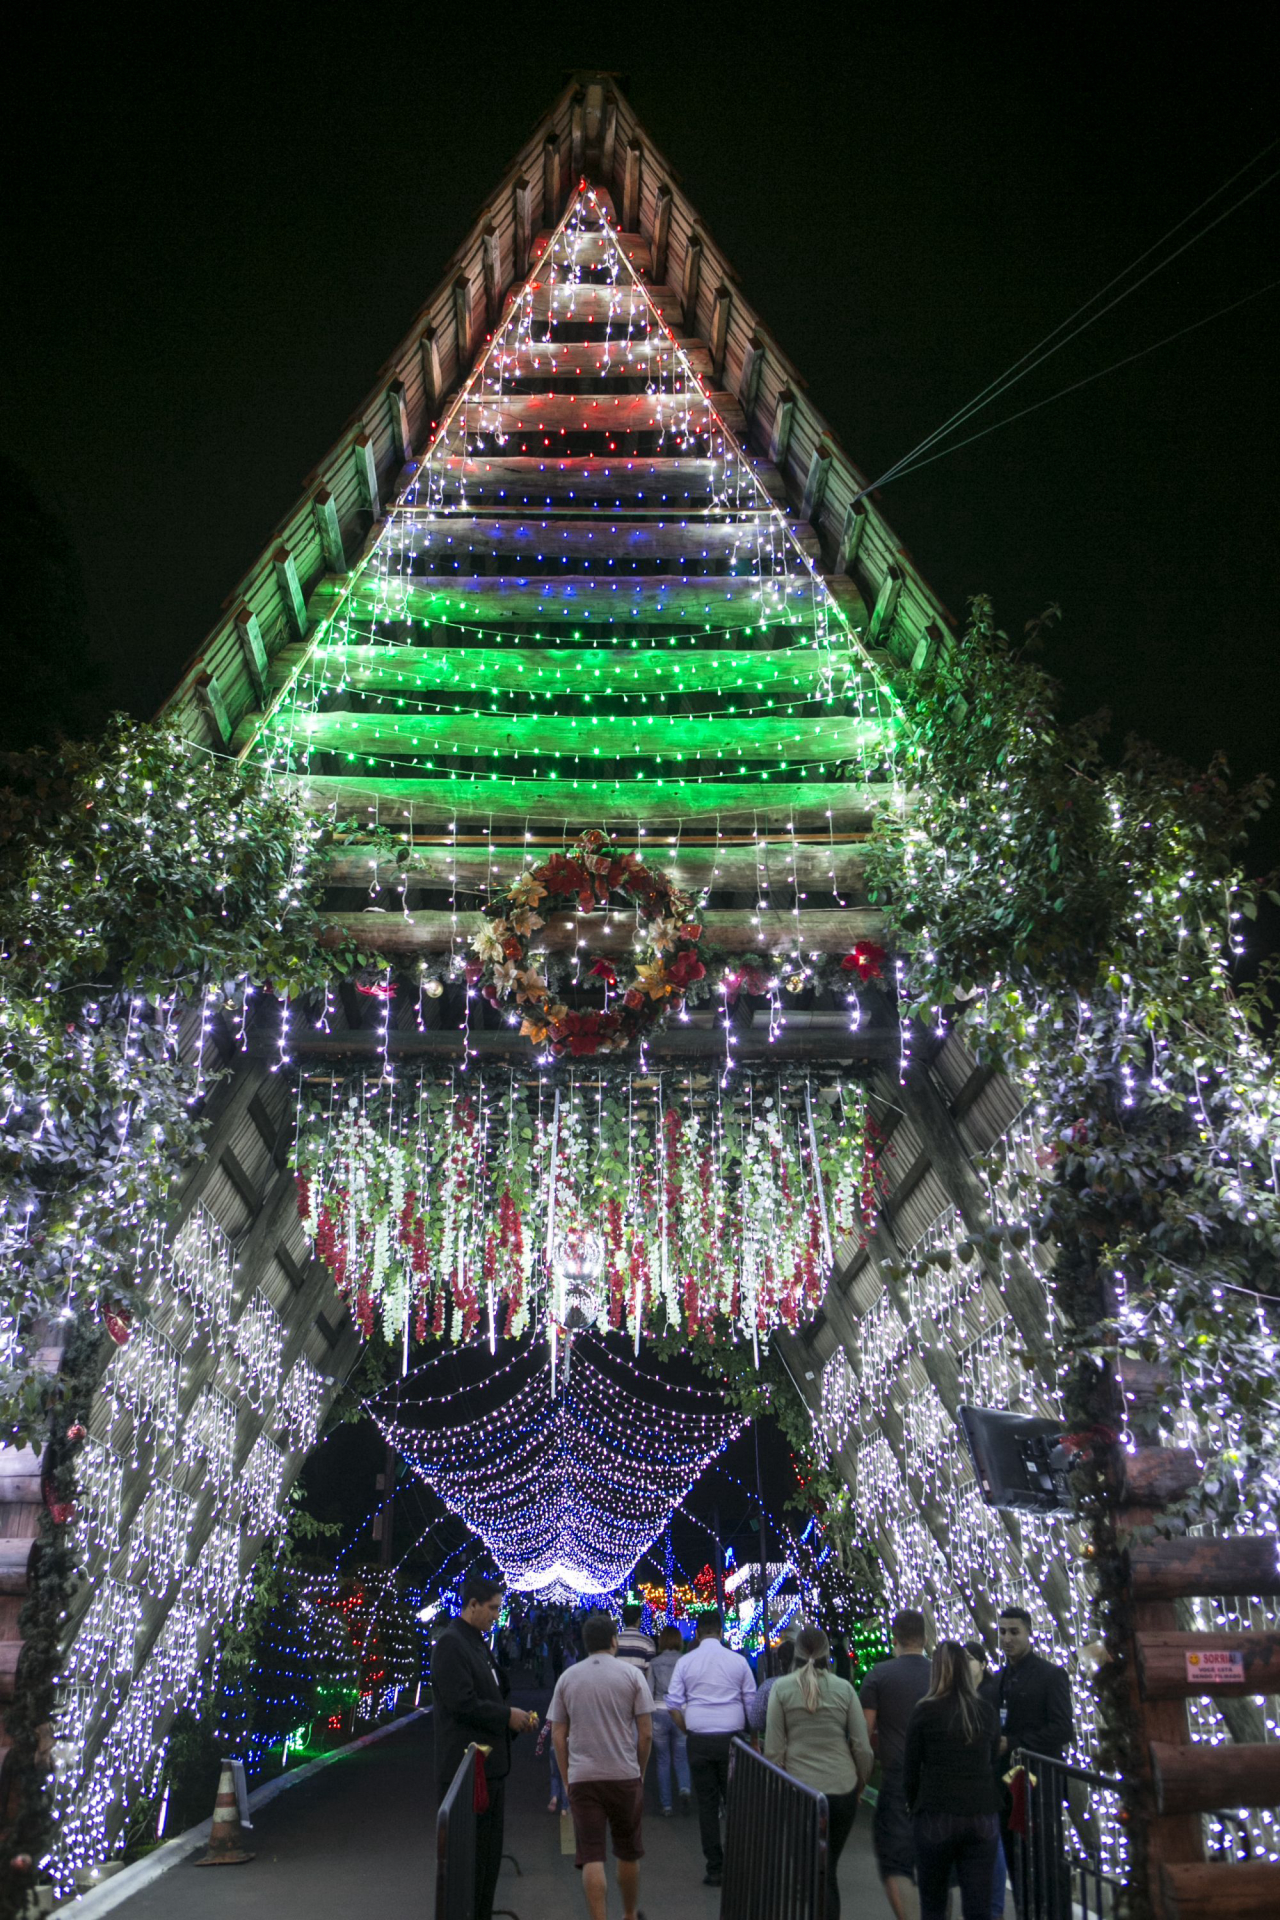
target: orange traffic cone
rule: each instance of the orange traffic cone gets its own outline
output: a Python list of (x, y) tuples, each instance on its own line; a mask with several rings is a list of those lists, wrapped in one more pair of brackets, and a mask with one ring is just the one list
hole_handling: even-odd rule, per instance
[(226, 1865), (243, 1863), (255, 1858), (254, 1853), (244, 1849), (241, 1843), (243, 1838), (231, 1765), (223, 1763), (212, 1822), (209, 1844), (204, 1855), (193, 1864), (200, 1866)]

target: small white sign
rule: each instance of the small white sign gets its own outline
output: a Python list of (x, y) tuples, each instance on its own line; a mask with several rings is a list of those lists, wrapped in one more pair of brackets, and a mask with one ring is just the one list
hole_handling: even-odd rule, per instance
[(1188, 1682), (1204, 1685), (1243, 1684), (1245, 1677), (1243, 1651), (1227, 1649), (1206, 1649), (1207, 1650), (1186, 1653), (1186, 1677)]

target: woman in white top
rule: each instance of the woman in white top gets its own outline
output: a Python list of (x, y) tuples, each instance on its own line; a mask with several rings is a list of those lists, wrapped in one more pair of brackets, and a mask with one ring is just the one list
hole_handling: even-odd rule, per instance
[(659, 1795), (663, 1814), (669, 1817), (673, 1812), (672, 1776), (673, 1768), (679, 1792), (681, 1811), (688, 1814), (691, 1807), (690, 1776), (686, 1736), (675, 1724), (664, 1705), (665, 1697), (674, 1670), (685, 1649), (683, 1638), (677, 1626), (669, 1625), (662, 1629), (657, 1641), (658, 1651), (649, 1665), (647, 1677), (655, 1705), (653, 1717), (653, 1742), (656, 1759)]

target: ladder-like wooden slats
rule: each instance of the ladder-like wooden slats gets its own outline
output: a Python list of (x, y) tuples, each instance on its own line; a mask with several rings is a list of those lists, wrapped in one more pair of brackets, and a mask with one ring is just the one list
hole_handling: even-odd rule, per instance
[(834, 715), (816, 718), (715, 715), (701, 720), (674, 713), (595, 716), (538, 712), (516, 717), (465, 710), (439, 713), (368, 713), (285, 711), (280, 725), (296, 743), (317, 750), (395, 757), (417, 753), (499, 753), (548, 758), (554, 755), (602, 756), (608, 758), (727, 758), (731, 760), (820, 760), (831, 766), (885, 740), (883, 723)]
[[(883, 915), (873, 909), (775, 911), (711, 910), (698, 915), (707, 948), (731, 953), (758, 952), (848, 953), (859, 941), (880, 941), (884, 931)], [(471, 911), (422, 910), (411, 912), (332, 912), (325, 916), (335, 941), (354, 939), (359, 945), (390, 956), (411, 957), (463, 948), (485, 923), (482, 914)], [(531, 946), (561, 953), (575, 951), (581, 941), (589, 944), (592, 953), (625, 954), (633, 949), (635, 917), (625, 913), (570, 915), (558, 910), (537, 933)]]
[(483, 779), (362, 775), (326, 776), (308, 773), (298, 781), (303, 804), (335, 806), (339, 817), (375, 817), (386, 823), (425, 827), (468, 819), (525, 831), (537, 822), (610, 825), (625, 835), (640, 827), (698, 821), (711, 827), (811, 831), (827, 826), (867, 827), (873, 810), (893, 797), (891, 785), (838, 781), (769, 779), (682, 781), (590, 779)]
[(482, 389), (470, 396), (458, 419), (469, 435), (482, 434), (585, 432), (604, 434), (669, 431), (677, 428), (711, 432), (716, 425), (713, 408), (696, 390), (683, 393), (577, 393), (493, 394)]
[[(691, 501), (703, 505), (723, 478), (723, 461), (695, 456), (541, 457), (530, 455), (433, 455), (424, 463), (418, 482), (420, 496), (435, 480), (445, 488), (447, 497), (467, 496), (490, 503), (496, 500), (571, 507), (576, 503), (597, 501), (619, 508), (638, 509), (664, 507), (677, 512)], [(753, 505), (748, 497), (740, 504)]]
[[(526, 342), (518, 358), (510, 357), (502, 362), (508, 373), (523, 379), (556, 378), (562, 382), (583, 381), (645, 373), (647, 368), (670, 365), (671, 340), (655, 332), (652, 336), (619, 340), (576, 342), (551, 339)], [(684, 360), (699, 378), (709, 382), (712, 374), (712, 358), (706, 346), (695, 339), (681, 337), (677, 329), (675, 336)]]
[(650, 287), (647, 295), (620, 282), (616, 287), (605, 284), (577, 284), (559, 280), (538, 284), (536, 277), (530, 307), (535, 323), (604, 325), (611, 324), (620, 331), (628, 326), (654, 328), (660, 323), (671, 330), (681, 325), (683, 306), (679, 293), (668, 287)]
[[(693, 846), (654, 840), (656, 856), (677, 885), (694, 892), (710, 888), (756, 891), (792, 885), (814, 892), (855, 893), (863, 886), (865, 857), (859, 844), (795, 843), (786, 835), (757, 843)], [(348, 844), (330, 848), (320, 855), (330, 886), (367, 888), (400, 886), (485, 893), (505, 890), (523, 868), (547, 857), (547, 846), (489, 844), (460, 846), (414, 846), (405, 866), (388, 859), (384, 848)]]
[[(582, 233), (576, 242), (575, 258), (578, 265), (587, 269), (610, 265), (620, 251), (637, 274), (643, 275), (651, 272), (652, 260), (651, 242), (641, 234), (615, 230), (611, 238), (602, 231)], [(536, 237), (531, 252), (532, 271), (535, 277), (551, 262), (543, 259), (551, 239), (551, 229), (546, 229)]]
[[(833, 670), (832, 651), (799, 645), (752, 653), (717, 647), (682, 648), (642, 647), (508, 648), (331, 644), (317, 647), (304, 675), (305, 684), (343, 685), (359, 692), (392, 696), (425, 696), (435, 689), (644, 695), (744, 690), (767, 697), (813, 692)], [(842, 672), (837, 676), (841, 688), (853, 683)], [(281, 725), (289, 725), (287, 710), (281, 710)]]
[[(389, 555), (405, 551), (437, 557), (530, 555), (590, 560), (612, 557), (618, 562), (670, 559), (720, 561), (749, 560), (757, 555), (784, 560), (788, 547), (788, 528), (780, 515), (772, 507), (722, 520), (703, 517), (688, 520), (539, 518), (535, 516), (436, 517), (424, 509), (398, 515), (384, 546)], [(792, 526), (791, 536), (818, 551), (809, 528)]]
[(808, 577), (662, 575), (607, 577), (586, 574), (543, 578), (512, 575), (431, 576), (380, 575), (368, 570), (352, 582), (347, 599), (352, 611), (382, 618), (404, 617), (422, 623), (470, 617), (473, 621), (542, 619), (680, 623), (736, 628), (800, 621), (812, 616), (816, 589)]

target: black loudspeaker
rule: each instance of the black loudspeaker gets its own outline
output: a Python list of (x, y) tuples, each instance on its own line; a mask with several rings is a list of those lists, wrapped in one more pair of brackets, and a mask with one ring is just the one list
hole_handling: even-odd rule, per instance
[(975, 1467), (982, 1498), (988, 1506), (1045, 1512), (1069, 1510), (1073, 1504), (1068, 1486), (1071, 1458), (1063, 1444), (1063, 1427), (1058, 1421), (961, 1405), (958, 1412)]

